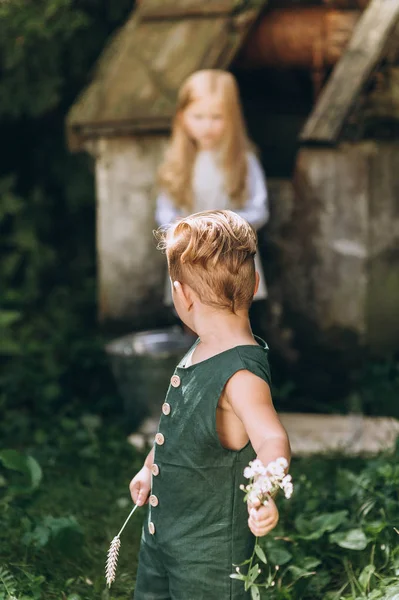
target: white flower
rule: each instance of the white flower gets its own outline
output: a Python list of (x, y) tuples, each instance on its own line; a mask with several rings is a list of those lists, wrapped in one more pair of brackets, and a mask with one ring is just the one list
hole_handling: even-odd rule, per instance
[(284, 477), (285, 473), (285, 471), (283, 467), (277, 464), (277, 462), (272, 462), (267, 466), (267, 470), (270, 474), (280, 478)]
[(284, 457), (277, 458), (276, 463), (276, 464), (284, 469), (288, 468), (288, 462)]
[(284, 493), (286, 498), (288, 499), (292, 496), (293, 490), (293, 484), (288, 482), (284, 488)]
[(265, 472), (265, 468), (261, 461), (258, 458), (251, 463), (250, 464), (251, 467), (255, 475), (256, 474), (264, 474)]
[(258, 496), (259, 495), (255, 492), (250, 492), (248, 496), (248, 499), (251, 504), (256, 504), (259, 499)]
[(247, 493), (246, 497), (249, 502), (254, 503), (258, 501), (266, 505), (268, 501), (279, 489), (282, 489), (286, 498), (288, 498), (292, 495), (293, 491), (292, 477), (286, 473), (285, 469), (288, 465), (287, 461), (283, 456), (275, 460), (277, 461), (271, 461), (266, 468), (258, 458), (248, 464), (250, 465), (244, 469), (244, 476), (251, 481), (245, 486), (241, 485), (240, 488)]
[(245, 478), (249, 478), (248, 479), (254, 476), (254, 472), (252, 468), (249, 466), (247, 466), (244, 470), (243, 474)]
[(273, 487), (272, 482), (269, 480), (271, 479), (263, 478), (262, 481), (261, 489), (263, 493), (269, 493), (272, 491)]

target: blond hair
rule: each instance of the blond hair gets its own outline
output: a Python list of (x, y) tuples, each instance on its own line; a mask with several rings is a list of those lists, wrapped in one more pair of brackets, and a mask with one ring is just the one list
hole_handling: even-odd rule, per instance
[(250, 147), (240, 103), (238, 86), (234, 77), (228, 72), (220, 70), (202, 70), (194, 73), (186, 80), (179, 91), (176, 112), (173, 122), (171, 140), (164, 161), (159, 170), (158, 179), (159, 186), (168, 193), (178, 207), (193, 211), (192, 184), (192, 172), (197, 149), (195, 142), (189, 137), (183, 125), (182, 114), (192, 102), (208, 95), (219, 95), (223, 106), (226, 120), (226, 128), (221, 149), (221, 165), (225, 175), (226, 191), (236, 209), (242, 207), (246, 201), (247, 189), (247, 152)]
[(166, 251), (170, 276), (172, 280), (187, 284), (193, 289), (203, 304), (236, 312), (241, 309), (248, 309), (253, 299), (255, 288), (255, 273), (254, 258), (257, 248), (256, 231), (241, 217), (228, 209), (218, 211), (206, 211), (192, 215), (182, 219), (166, 228), (161, 228), (157, 233), (159, 243), (158, 248)]

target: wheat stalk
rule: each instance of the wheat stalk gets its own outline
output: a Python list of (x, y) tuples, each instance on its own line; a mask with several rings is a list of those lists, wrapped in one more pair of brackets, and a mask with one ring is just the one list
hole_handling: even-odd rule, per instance
[(108, 551), (106, 564), (105, 571), (106, 582), (109, 588), (115, 580), (118, 557), (119, 550), (121, 545), (120, 536), (131, 517), (139, 505), (135, 505), (127, 518), (118, 534), (113, 539), (111, 543)]
[(119, 551), (121, 542), (120, 543), (120, 539), (117, 535), (112, 541), (108, 552), (105, 572), (106, 574), (106, 581), (109, 588), (115, 579), (116, 571), (118, 556)]

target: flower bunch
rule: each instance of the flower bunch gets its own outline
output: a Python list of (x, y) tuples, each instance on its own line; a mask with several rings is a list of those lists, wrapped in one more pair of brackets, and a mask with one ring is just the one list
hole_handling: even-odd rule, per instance
[[(270, 498), (276, 494), (281, 488), (286, 498), (290, 498), (293, 492), (293, 485), (291, 475), (287, 474), (288, 462), (284, 457), (280, 457), (266, 466), (258, 459), (251, 462), (244, 470), (244, 477), (251, 480), (247, 485), (241, 485), (239, 488), (245, 492), (244, 500), (256, 505), (258, 501), (265, 506)], [(265, 565), (268, 563), (267, 558), (263, 550), (258, 543), (258, 538), (256, 538), (252, 555), (250, 558), (239, 565), (235, 565), (236, 568), (234, 573), (230, 575), (231, 578), (241, 580), (244, 584), (245, 591), (250, 591), (252, 600), (260, 600), (260, 588), (269, 588), (275, 586), (275, 580), (279, 567), (276, 566), (273, 573), (269, 567), (269, 572), (265, 582), (260, 584), (257, 580), (261, 572), (258, 560)], [(246, 573), (241, 572), (240, 567), (246, 566)]]
[(292, 476), (285, 473), (288, 466), (288, 462), (284, 457), (280, 457), (275, 461), (271, 462), (265, 467), (259, 459), (250, 462), (248, 467), (244, 468), (244, 477), (251, 480), (249, 484), (245, 486), (241, 484), (240, 488), (246, 492), (245, 501), (249, 501), (253, 504), (259, 500), (262, 504), (266, 504), (269, 498), (277, 493), (278, 490), (283, 490), (284, 494), (287, 499), (291, 497), (293, 491)]

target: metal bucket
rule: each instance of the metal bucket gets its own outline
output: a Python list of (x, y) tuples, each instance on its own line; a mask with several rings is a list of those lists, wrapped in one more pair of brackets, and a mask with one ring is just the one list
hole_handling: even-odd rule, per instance
[(105, 349), (110, 361), (113, 374), (124, 403), (127, 418), (130, 424), (136, 426), (147, 417), (159, 417), (162, 404), (172, 375), (176, 365), (194, 342), (193, 337), (184, 333), (178, 326), (165, 329), (144, 331), (130, 334), (114, 340), (106, 345)]

